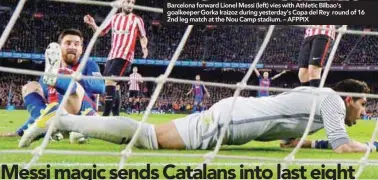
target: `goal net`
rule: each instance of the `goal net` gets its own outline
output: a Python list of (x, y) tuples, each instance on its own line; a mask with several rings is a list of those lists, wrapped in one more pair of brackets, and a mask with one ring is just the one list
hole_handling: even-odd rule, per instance
[[(195, 59), (208, 63), (221, 58), (225, 62), (235, 62), (248, 63), (248, 67), (244, 69), (243, 77), (236, 79), (231, 83), (227, 83), (203, 81), (203, 84), (209, 88), (225, 89), (234, 99), (231, 107), (227, 113), (228, 121), (222, 128), (215, 149), (206, 152), (198, 151), (187, 153), (181, 151), (173, 153), (169, 151), (156, 152), (152, 151), (140, 151), (134, 152), (133, 149), (136, 139), (139, 135), (142, 123), (139, 126), (131, 141), (121, 151), (98, 151), (60, 150), (47, 147), (49, 143), (49, 138), (53, 131), (53, 126), (68, 98), (68, 93), (65, 94), (52, 124), (49, 128), (43, 141), (31, 150), (12, 149), (8, 150), (0, 150), (0, 155), (5, 156), (11, 154), (31, 154), (32, 156), (28, 162), (16, 162), (24, 165), (26, 169), (37, 165), (42, 166), (46, 164), (39, 162), (40, 158), (56, 155), (63, 156), (93, 156), (100, 160), (105, 160), (109, 156), (120, 162), (97, 164), (99, 166), (117, 166), (120, 170), (126, 166), (144, 166), (145, 163), (132, 162), (128, 163), (133, 157), (141, 157), (145, 158), (154, 157), (157, 164), (168, 159), (173, 161), (177, 158), (195, 158), (195, 162), (187, 163), (180, 162), (175, 164), (188, 165), (202, 169), (203, 163), (221, 166), (240, 164), (239, 162), (271, 165), (281, 163), (284, 168), (294, 164), (298, 165), (305, 164), (333, 164), (340, 163), (359, 166), (356, 177), (360, 176), (366, 166), (372, 164), (377, 164), (377, 160), (369, 160), (370, 149), (359, 160), (349, 159), (295, 158), (303, 142), (309, 134), (310, 128), (314, 120), (316, 101), (313, 102), (306, 130), (296, 148), (292, 149), (285, 157), (278, 158), (271, 156), (262, 157), (253, 155), (253, 150), (245, 155), (229, 155), (230, 148), (223, 154), (221, 144), (230, 121), (236, 97), (241, 96), (249, 96), (251, 91), (268, 90), (275, 93), (293, 91), (290, 87), (277, 87), (263, 88), (250, 82), (254, 70), (261, 63), (277, 62), (277, 59), (281, 59), (282, 64), (290, 63), (295, 64), (295, 59), (298, 55), (299, 44), (286, 43), (283, 47), (276, 41), (301, 42), (301, 33), (306, 26), (217, 26), (219, 27), (209, 26), (198, 28), (191, 25), (185, 27), (181, 26), (173, 27), (164, 27), (158, 30), (162, 32), (176, 30), (177, 32), (168, 36), (177, 36), (177, 41), (169, 42), (157, 40), (153, 47), (160, 50), (152, 50), (155, 58), (166, 60), (168, 63), (164, 73), (156, 77), (145, 77), (142, 81), (155, 83), (155, 87), (150, 100), (142, 117), (141, 122), (148, 122), (151, 111), (162, 92), (166, 93), (163, 88), (166, 83), (177, 83), (190, 87), (195, 81), (186, 79), (174, 78), (170, 76), (178, 60)], [(110, 37), (97, 41), (101, 31), (105, 25), (121, 6), (119, 2), (108, 2), (85, 0), (52, 0), (55, 6), (59, 3), (66, 4), (73, 3), (84, 7), (89, 6), (107, 7), (110, 11), (103, 20), (99, 29), (93, 35), (86, 46), (81, 62), (76, 72), (71, 76), (64, 76), (75, 79), (96, 78), (88, 76), (82, 76), (80, 72), (82, 71), (91, 54), (97, 55), (109, 51), (106, 47), (110, 47)], [(369, 32), (358, 30), (350, 30), (344, 25), (337, 29), (337, 35), (329, 55), (319, 86), (324, 88), (325, 82), (336, 54), (344, 36), (351, 38), (358, 36), (378, 35), (378, 32)], [(27, 0), (20, 0), (2, 34), (0, 40), (0, 50), (5, 46), (11, 31), (14, 27)], [(134, 9), (147, 13), (146, 17), (154, 19), (151, 23), (158, 23), (158, 19), (164, 11), (160, 8), (135, 5)], [(0, 71), (10, 73), (38, 76), (47, 75), (38, 71), (5, 67), (0, 67)], [(55, 165), (72, 167), (91, 166), (91, 162), (63, 162), (50, 162)], [(358, 97), (377, 98), (377, 95), (339, 92), (337, 94)], [(129, 77), (100, 77), (104, 79), (127, 81)], [(376, 137), (378, 126), (376, 126), (371, 138), (371, 143)], [(70, 92), (74, 85), (72, 80), (67, 91)], [(167, 43), (175, 44), (175, 49), (166, 46)], [(46, 45), (54, 40), (44, 38)], [(319, 95), (319, 91), (314, 90), (312, 95)], [(56, 36), (55, 32), (47, 36), (52, 38)], [(213, 98), (213, 103), (222, 97)], [(191, 39), (197, 36), (201, 36), (201, 38)], [(202, 38), (204, 42), (196, 42)], [(56, 25), (64, 26), (63, 22)], [(200, 51), (200, 53), (193, 53), (193, 51)], [(70, 19), (65, 16), (61, 19)], [(155, 29), (149, 29), (152, 33)], [(235, 69), (231, 67), (225, 70)], [(88, 31), (87, 35), (93, 33)], [(137, 48), (136, 52), (140, 52)]]

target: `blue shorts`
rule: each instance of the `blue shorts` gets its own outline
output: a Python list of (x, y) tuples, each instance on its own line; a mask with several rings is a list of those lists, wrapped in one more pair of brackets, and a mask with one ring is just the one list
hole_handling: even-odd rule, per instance
[(197, 105), (201, 103), (203, 99), (203, 96), (195, 96), (194, 100)]

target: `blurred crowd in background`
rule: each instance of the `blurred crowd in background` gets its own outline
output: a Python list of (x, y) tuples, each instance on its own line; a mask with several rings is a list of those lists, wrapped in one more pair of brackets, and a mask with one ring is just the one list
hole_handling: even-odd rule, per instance
[[(83, 22), (84, 15), (91, 14), (96, 20), (98, 25), (102, 22), (111, 9), (107, 7), (52, 2), (41, 0), (34, 1), (27, 1), (25, 6), (2, 50), (14, 52), (43, 53), (48, 44), (53, 41), (57, 41), (58, 36), (63, 29), (72, 28), (80, 29), (84, 33), (86, 46), (94, 33)], [(268, 26), (195, 26), (179, 58), (180, 60), (197, 61), (246, 62), (251, 62), (259, 49), (267, 31)], [(168, 26), (161, 23), (162, 15), (155, 13), (134, 11), (143, 18), (149, 41), (149, 59), (169, 60), (177, 47), (187, 26)], [(277, 26), (263, 55), (260, 62), (266, 64), (296, 64), (300, 45), (303, 39), (304, 29), (290, 26)], [(372, 65), (378, 63), (378, 36), (350, 35), (343, 35), (343, 37), (337, 50), (333, 64), (344, 65)], [(154, 110), (168, 112), (181, 112), (190, 111), (193, 107), (193, 95), (187, 95), (191, 85), (166, 83), (157, 101), (154, 106)], [(31, 76), (0, 73), (0, 107), (6, 107), (9, 103), (18, 108), (24, 107), (20, 88), (29, 81), (38, 79)], [(234, 89), (207, 87), (211, 97), (205, 97), (203, 104), (204, 108), (208, 108), (214, 103), (223, 98), (233, 95)], [(0, 33), (4, 30), (13, 12), (17, 1), (13, 0), (4, 0), (0, 6)], [(109, 32), (106, 36), (98, 39), (90, 56), (107, 57), (110, 48), (111, 36)], [(241, 80), (240, 73), (237, 78), (234, 72), (225, 72), (215, 75), (208, 73), (203, 77), (208, 81), (234, 84)], [(289, 88), (298, 87), (298, 81), (297, 74), (293, 73), (285, 78), (274, 81), (272, 86)], [(140, 102), (144, 108), (148, 104), (150, 96), (155, 87), (154, 83), (142, 83), (141, 87), (142, 91)], [(369, 115), (378, 116), (378, 100), (370, 100), (367, 107)], [(163, 7), (163, 1), (151, 0), (138, 0), (138, 4), (156, 7)], [(369, 31), (377, 31), (377, 27), (369, 26), (349, 26), (350, 29)], [(124, 109), (128, 101), (127, 88), (127, 83), (122, 83), (123, 107)], [(194, 79), (194, 74), (188, 75), (185, 71), (177, 74), (177, 78)], [(378, 83), (374, 80), (374, 76), (368, 75), (361, 80), (371, 80), (372, 87), (376, 87)], [(246, 97), (255, 96), (255, 91), (243, 91), (240, 95)], [(139, 58), (143, 55), (137, 42), (135, 58)], [(252, 77), (248, 84), (257, 85), (257, 77)], [(149, 74), (150, 70), (141, 70), (142, 75)], [(100, 105), (105, 98), (100, 97)], [(328, 86), (334, 83), (326, 81)], [(338, 75), (345, 77), (350, 74)], [(219, 78), (220, 75), (228, 78)], [(357, 76), (357, 71), (352, 75)]]
[[(111, 9), (107, 7), (84, 5), (37, 0), (35, 1), (28, 1), (14, 27), (3, 49), (9, 51), (42, 53), (49, 43), (57, 40), (59, 34), (63, 29), (72, 28), (80, 29), (84, 33), (86, 45), (94, 33), (87, 27), (83, 21), (84, 15), (91, 14), (96, 20), (99, 26)], [(179, 60), (198, 61), (244, 62), (251, 62), (259, 49), (267, 30), (267, 26), (247, 26), (194, 26), (192, 31), (180, 57)], [(177, 47), (180, 40), (184, 33), (186, 26), (179, 26), (165, 25), (161, 22), (162, 14), (139, 11), (134, 12), (143, 18), (149, 41), (149, 58), (154, 59), (169, 60)], [(291, 26), (277, 26), (260, 62), (266, 64), (297, 64), (296, 60), (298, 56), (299, 48), (304, 36), (304, 29)], [(378, 52), (376, 51), (378, 44), (378, 36), (347, 35), (343, 36), (335, 57), (334, 64), (363, 65), (369, 65), (378, 63)], [(111, 33), (108, 33), (105, 37), (99, 38), (91, 54), (93, 56), (106, 57), (109, 51), (111, 40)], [(4, 29), (12, 14), (15, 3), (9, 3), (8, 6), (5, 0), (2, 11), (0, 9), (0, 32)], [(162, 7), (162, 1), (156, 1), (139, 0), (138, 4), (156, 7)], [(358, 30), (373, 31), (378, 29), (375, 27), (367, 26), (350, 26), (347, 28)], [(140, 44), (136, 45), (136, 58), (141, 57)]]

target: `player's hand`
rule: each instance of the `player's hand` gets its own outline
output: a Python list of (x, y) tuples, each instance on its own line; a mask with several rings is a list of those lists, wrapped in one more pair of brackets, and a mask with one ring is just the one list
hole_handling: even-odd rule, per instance
[(146, 47), (147, 48), (142, 48), (143, 54), (143, 58), (146, 59), (148, 55), (148, 48)]
[(84, 22), (89, 25), (92, 26), (96, 25), (95, 24), (95, 21), (93, 17), (92, 16), (88, 14), (89, 15), (84, 16)]
[(207, 95), (210, 99), (210, 94), (208, 94)]
[[(291, 139), (289, 140), (281, 141), (280, 143), (280, 147), (283, 148), (295, 148), (298, 144), (300, 140), (301, 139)], [(312, 141), (310, 140), (304, 140), (304, 143), (303, 143), (301, 148), (311, 148)]]
[(299, 142), (299, 140), (297, 139), (292, 139), (290, 140), (281, 140), (280, 143), (280, 147), (283, 148), (295, 148)]

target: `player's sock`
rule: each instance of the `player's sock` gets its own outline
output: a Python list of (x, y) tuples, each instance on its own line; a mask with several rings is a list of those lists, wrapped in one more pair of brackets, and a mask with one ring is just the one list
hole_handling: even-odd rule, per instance
[(311, 147), (311, 148), (320, 149), (330, 149), (332, 148), (331, 145), (328, 140), (314, 140), (313, 142), (312, 140)]
[[(77, 132), (86, 135), (90, 137), (99, 139), (118, 144), (125, 144), (129, 142), (134, 134), (140, 122), (134, 120), (126, 117), (118, 117), (84, 116), (79, 116), (67, 114), (62, 116), (61, 116), (56, 126), (59, 130)], [(143, 123), (141, 131), (137, 140), (135, 146), (139, 148), (158, 149), (157, 138), (153, 124)]]
[(16, 134), (20, 135), (18, 136), (23, 136), (25, 130), (28, 128), (29, 124), (33, 124), (35, 121), (35, 117), (34, 119), (31, 115), (26, 122), (16, 131)]
[(129, 102), (126, 102), (125, 107), (125, 111), (128, 115), (129, 113)]
[(25, 106), (27, 109), (30, 115), (35, 119), (39, 117), (41, 113), (41, 110), (45, 109), (46, 107), (45, 101), (44, 100), (39, 93), (35, 92), (29, 94), (24, 97), (24, 102)]
[(119, 116), (121, 103), (121, 94), (120, 90), (116, 90), (115, 92), (114, 101), (113, 99), (114, 104), (112, 108), (112, 115), (115, 116)]
[(106, 86), (106, 93), (105, 104), (105, 108), (103, 114), (103, 116), (109, 116), (113, 106), (113, 102), (115, 91), (115, 86)]
[(140, 108), (140, 102), (137, 102), (136, 105), (138, 112), (138, 114), (140, 114), (140, 110), (141, 106)]
[(301, 86), (310, 86), (310, 82), (309, 81), (307, 82), (303, 82), (302, 81)]
[[(65, 94), (71, 81), (71, 79), (63, 78), (58, 78), (55, 84), (55, 87), (57, 91), (61, 94)], [(75, 83), (73, 88), (72, 89), (70, 93), (71, 94), (76, 92), (77, 84)]]
[(312, 79), (314, 80), (310, 80), (310, 86), (315, 87), (319, 87), (320, 83), (320, 79)]
[(192, 111), (192, 113), (195, 113), (197, 111), (197, 107), (198, 106), (194, 105)]

